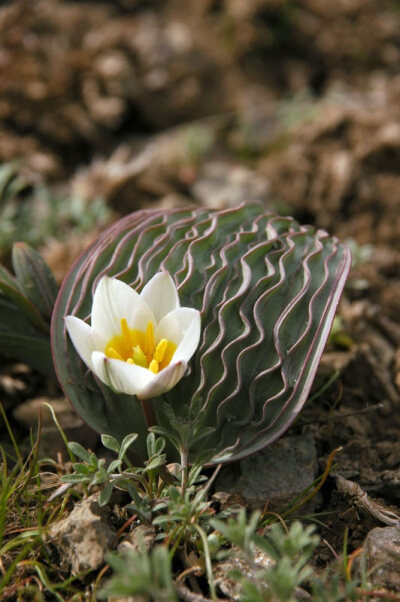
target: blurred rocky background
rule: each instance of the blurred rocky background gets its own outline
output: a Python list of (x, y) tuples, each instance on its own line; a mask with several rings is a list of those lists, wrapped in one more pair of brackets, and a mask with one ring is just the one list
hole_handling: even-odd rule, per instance
[(400, 8), (391, 0), (340, 0), (334, 3), (323, 0), (194, 0), (73, 2), (64, 0), (23, 0), (4, 4), (0, 11), (0, 162), (18, 161), (29, 180), (58, 188), (65, 185), (72, 194), (88, 202), (101, 196), (118, 214), (161, 202), (168, 206), (191, 202), (220, 206), (234, 204), (246, 198), (258, 198), (345, 237), (353, 237), (360, 243), (397, 243), (399, 227), (400, 95)]

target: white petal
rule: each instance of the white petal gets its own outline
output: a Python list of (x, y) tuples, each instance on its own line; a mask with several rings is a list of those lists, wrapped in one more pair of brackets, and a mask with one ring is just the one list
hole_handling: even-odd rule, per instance
[(90, 369), (93, 369), (91, 359), (92, 354), (95, 348), (94, 340), (92, 334), (92, 328), (82, 320), (74, 316), (66, 316), (64, 319), (67, 330), (74, 346), (81, 358)]
[(155, 275), (145, 286), (140, 294), (141, 297), (146, 303), (152, 311), (157, 323), (167, 314), (180, 306), (177, 289), (173, 280), (169, 273), (169, 272), (164, 271)]
[(145, 368), (119, 360), (107, 358), (104, 353), (95, 351), (92, 355), (93, 370), (100, 380), (109, 386), (115, 391), (119, 393), (124, 393), (130, 395), (137, 395), (151, 383), (155, 376), (152, 372)]
[(121, 318), (126, 318), (129, 328), (136, 328), (145, 332), (148, 322), (155, 320), (152, 312), (137, 292), (128, 285), (115, 278), (103, 277), (97, 287), (93, 299), (91, 322), (97, 348), (103, 348), (111, 338), (121, 332)]
[(197, 312), (197, 316), (193, 319), (186, 331), (183, 338), (179, 344), (175, 352), (173, 357), (173, 361), (175, 362), (183, 360), (188, 362), (192, 356), (195, 352), (199, 344), (200, 338), (201, 329), (200, 318), (200, 314), (201, 313)]
[(153, 398), (159, 396), (173, 388), (184, 375), (188, 364), (184, 361), (172, 363), (157, 374), (154, 377), (148, 385), (142, 389), (142, 391), (137, 395), (139, 399), (144, 400)]
[(188, 362), (199, 345), (201, 325), (199, 311), (191, 308), (179, 308), (172, 311), (161, 320), (156, 329), (155, 334), (155, 340), (158, 341), (163, 338), (170, 340), (176, 344), (177, 348), (173, 356), (174, 363), (181, 360)]

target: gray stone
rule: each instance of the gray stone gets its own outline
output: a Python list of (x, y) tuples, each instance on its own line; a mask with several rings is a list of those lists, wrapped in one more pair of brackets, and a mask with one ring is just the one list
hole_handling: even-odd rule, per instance
[(98, 494), (78, 502), (67, 517), (53, 524), (48, 531), (48, 539), (57, 546), (62, 563), (70, 566), (73, 574), (89, 569), (94, 570), (99, 568), (105, 563), (105, 555), (113, 546), (117, 532), (109, 520), (109, 510), (105, 507), (100, 507), (98, 503)]
[[(310, 432), (304, 435), (283, 438), (264, 450), (237, 463), (223, 467), (216, 484), (217, 489), (239, 495), (251, 508), (262, 508), (267, 504), (269, 510), (280, 511), (298, 495), (302, 493), (316, 478), (318, 468), (317, 455), (314, 438)], [(308, 502), (307, 511), (311, 508)]]
[[(260, 572), (264, 571), (271, 567), (274, 563), (273, 559), (267, 554), (259, 549), (255, 555), (254, 560), (251, 564), (241, 555), (239, 550), (234, 549), (234, 555), (214, 564), (213, 569), (215, 584), (222, 593), (230, 600), (234, 601), (243, 599), (242, 592), (242, 585), (241, 581), (232, 577), (232, 573), (239, 573), (242, 577), (251, 582), (260, 582)], [(304, 589), (297, 587), (294, 591), (294, 600), (310, 600), (310, 595)], [(267, 581), (264, 581), (264, 588), (268, 589)]]
[[(377, 586), (382, 586), (391, 590), (400, 591), (400, 529), (396, 527), (373, 528), (367, 536), (364, 543), (366, 569), (369, 581)], [(362, 561), (357, 564), (360, 566)]]
[(264, 552), (259, 551), (254, 559), (253, 566), (246, 559), (242, 557), (239, 551), (235, 549), (235, 555), (215, 564), (213, 570), (215, 584), (219, 589), (228, 599), (233, 601), (242, 599), (241, 594), (242, 586), (240, 581), (231, 577), (232, 572), (240, 573), (243, 577), (250, 581), (254, 581), (257, 577), (257, 573), (261, 570), (269, 568), (273, 563), (272, 559)]
[(118, 551), (122, 553), (130, 551), (137, 551), (143, 549), (149, 551), (154, 543), (156, 532), (155, 527), (151, 525), (138, 525), (132, 530), (118, 546)]

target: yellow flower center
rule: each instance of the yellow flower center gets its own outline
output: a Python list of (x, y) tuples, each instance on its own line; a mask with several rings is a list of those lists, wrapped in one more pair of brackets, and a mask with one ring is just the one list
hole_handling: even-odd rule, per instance
[(156, 374), (162, 369), (168, 366), (177, 347), (173, 342), (166, 339), (161, 339), (156, 345), (154, 337), (154, 327), (152, 322), (148, 322), (147, 327), (145, 332), (137, 329), (130, 329), (125, 318), (121, 318), (121, 333), (111, 338), (107, 344), (105, 352), (106, 356), (112, 359), (116, 359), (141, 366), (148, 369)]

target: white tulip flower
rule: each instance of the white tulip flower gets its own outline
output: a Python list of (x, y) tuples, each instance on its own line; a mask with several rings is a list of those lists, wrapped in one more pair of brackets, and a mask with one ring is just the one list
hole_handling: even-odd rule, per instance
[(65, 322), (69, 335), (76, 350), (85, 363), (103, 383), (109, 386), (116, 392), (135, 395), (141, 400), (147, 400), (171, 390), (184, 375), (189, 361), (198, 346), (200, 337), (200, 312), (196, 309), (181, 307), (176, 287), (172, 278), (168, 272), (163, 271), (155, 275), (145, 286), (140, 294), (118, 279), (104, 276), (101, 280), (94, 293), (91, 317), (91, 326), (75, 316), (65, 316)]

